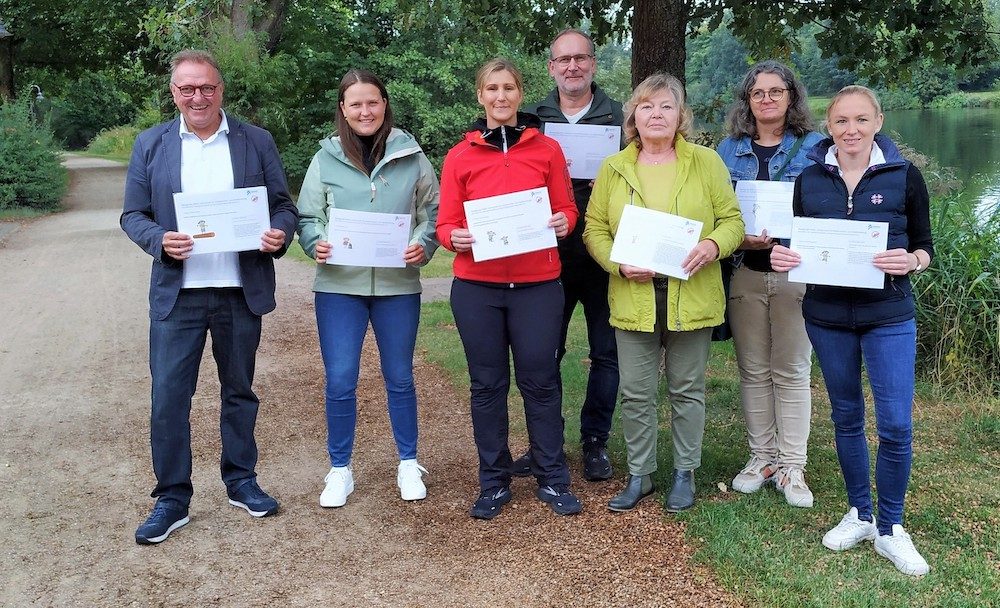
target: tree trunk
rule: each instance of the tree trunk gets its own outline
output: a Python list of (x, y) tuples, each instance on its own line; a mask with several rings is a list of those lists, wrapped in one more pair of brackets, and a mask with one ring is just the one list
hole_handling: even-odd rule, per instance
[[(230, 4), (229, 16), (234, 33), (238, 36), (243, 36), (252, 32), (259, 32), (265, 34), (267, 38), (266, 47), (269, 52), (273, 51), (276, 47), (280, 38), (286, 10), (290, 0), (232, 0)], [(256, 13), (254, 20), (250, 17)]]
[(0, 100), (9, 100), (14, 98), (15, 92), (13, 65), (13, 54), (14, 42), (12, 37), (8, 37), (0, 40)]
[(689, 10), (684, 0), (635, 0), (632, 19), (632, 83), (633, 87), (650, 75), (657, 72), (667, 72), (685, 82), (685, 62), (686, 58), (685, 39), (689, 15)]

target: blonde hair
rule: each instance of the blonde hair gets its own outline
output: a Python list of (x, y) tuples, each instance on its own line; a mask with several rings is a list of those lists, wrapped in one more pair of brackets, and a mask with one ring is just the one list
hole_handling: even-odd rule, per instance
[(630, 98), (625, 104), (624, 109), (625, 115), (623, 123), (623, 129), (628, 142), (636, 142), (641, 150), (641, 143), (635, 121), (635, 112), (638, 105), (664, 90), (670, 92), (678, 106), (679, 114), (679, 122), (676, 133), (684, 137), (688, 135), (693, 124), (693, 116), (690, 109), (686, 104), (684, 88), (679, 79), (669, 74), (663, 73), (655, 73), (644, 80), (635, 88)]
[(832, 109), (840, 99), (849, 95), (859, 95), (867, 98), (873, 106), (877, 115), (882, 113), (881, 105), (874, 91), (865, 86), (857, 85), (849, 85), (844, 87), (833, 96), (828, 105), (825, 112), (827, 123), (829, 122), (830, 113)]
[(499, 57), (490, 60), (483, 64), (477, 72), (476, 79), (476, 90), (479, 91), (483, 89), (486, 80), (488, 76), (496, 72), (503, 71), (508, 71), (513, 77), (517, 88), (523, 95), (523, 76), (519, 69), (515, 66), (513, 62), (505, 58)]

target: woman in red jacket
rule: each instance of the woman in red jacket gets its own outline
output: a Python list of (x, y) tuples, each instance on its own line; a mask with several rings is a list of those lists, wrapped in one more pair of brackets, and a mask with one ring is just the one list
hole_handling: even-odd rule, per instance
[(522, 74), (506, 59), (493, 59), (481, 67), (477, 75), (477, 97), (486, 114), (447, 155), (443, 167), (437, 233), (442, 246), (456, 252), (451, 305), (466, 354), (471, 382), (471, 412), (479, 460), (480, 495), (469, 512), (472, 517), (491, 520), (511, 498), (510, 485), (512, 459), (508, 444), (507, 396), (510, 382), (509, 356), (513, 355), (516, 382), (523, 398), (534, 473), (539, 485), (536, 495), (559, 515), (579, 513), (583, 506), (569, 489), (570, 479), (563, 448), (563, 425), (557, 353), (559, 345), (563, 300), (558, 252), (555, 247), (476, 262), (472, 251), (475, 240), (468, 227), (464, 205), (467, 201), (543, 188), (547, 190), (552, 214), (547, 224), (561, 239), (574, 229), (578, 214), (565, 159), (558, 143), (540, 133), (538, 117), (517, 112), (523, 97)]

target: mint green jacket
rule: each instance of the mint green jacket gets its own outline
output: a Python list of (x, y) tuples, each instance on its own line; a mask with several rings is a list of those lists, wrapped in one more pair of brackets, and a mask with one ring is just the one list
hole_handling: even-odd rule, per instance
[[(305, 176), (297, 203), (299, 214), (298, 234), (301, 246), (310, 257), (314, 257), (317, 240), (326, 240), (329, 209), (333, 208), (384, 213), (411, 213), (411, 227), (409, 245), (421, 244), (429, 261), (438, 245), (435, 230), (439, 198), (439, 184), (433, 168), (413, 137), (404, 131), (393, 128), (387, 140), (385, 155), (369, 176), (349, 162), (343, 150), (338, 136), (332, 136), (320, 142), (321, 149), (313, 158)], [(382, 296), (421, 293), (420, 268), (409, 265), (403, 268), (376, 268), (318, 264), (313, 291), (368, 296)]]
[[(719, 259), (727, 257), (742, 243), (745, 228), (727, 167), (715, 151), (686, 141), (678, 134), (675, 141), (677, 157), (677, 174), (668, 197), (669, 212), (704, 223), (699, 241), (707, 238), (717, 243), (720, 257), (686, 280), (669, 277), (667, 295), (667, 330), (688, 331), (719, 325), (724, 319), (725, 301)], [(645, 198), (635, 170), (639, 151), (634, 141), (622, 151), (607, 158), (599, 171), (587, 209), (583, 239), (591, 256), (610, 273), (609, 298), (612, 326), (624, 330), (650, 332), (654, 330), (656, 315), (653, 282), (638, 283), (620, 275), (618, 264), (610, 260), (610, 253), (624, 207), (629, 204), (644, 206)]]

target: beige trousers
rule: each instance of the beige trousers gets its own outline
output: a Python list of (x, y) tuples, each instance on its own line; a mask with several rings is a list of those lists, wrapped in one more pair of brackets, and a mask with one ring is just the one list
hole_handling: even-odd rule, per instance
[(741, 396), (751, 454), (779, 466), (804, 467), (806, 463), (811, 409), (810, 380), (811, 348), (800, 309), (806, 285), (788, 282), (787, 273), (760, 272), (741, 267), (736, 270), (731, 282), (731, 292), (728, 300), (729, 314), (740, 375)]

